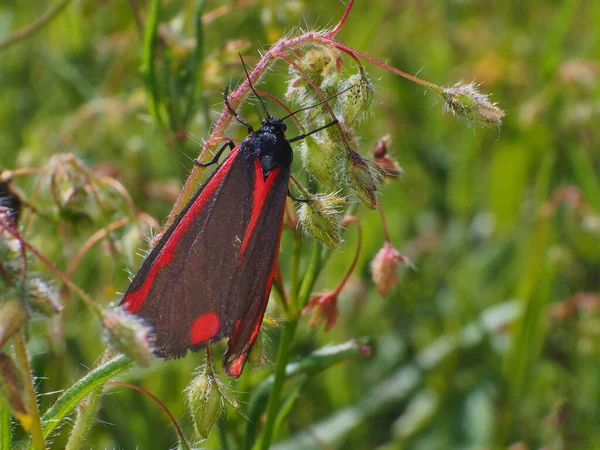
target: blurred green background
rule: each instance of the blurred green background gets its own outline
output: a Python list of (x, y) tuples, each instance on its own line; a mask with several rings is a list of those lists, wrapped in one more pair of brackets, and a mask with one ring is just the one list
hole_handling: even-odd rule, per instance
[[(377, 88), (372, 115), (360, 126), (362, 153), (367, 157), (378, 138), (391, 134), (391, 151), (405, 171), (404, 177), (382, 188), (382, 198), (394, 246), (414, 261), (415, 269), (402, 269), (400, 283), (385, 300), (374, 289), (368, 264), (383, 244), (379, 213), (358, 208), (366, 232), (359, 265), (341, 298), (339, 322), (328, 334), (302, 320), (294, 348), (295, 355), (360, 336), (373, 338), (373, 357), (341, 364), (314, 378), (295, 407), (275, 448), (428, 449), (600, 449), (600, 183), (598, 178), (600, 142), (600, 1), (439, 1), (359, 0), (336, 39), (402, 70), (443, 86), (475, 79), (507, 113), (501, 128), (470, 128), (443, 112), (443, 101), (421, 87), (365, 62)], [(72, 152), (95, 173), (112, 175), (129, 190), (138, 208), (163, 222), (200, 149), (195, 139), (179, 139), (150, 119), (140, 70), (143, 40), (129, 2), (74, 0), (39, 33), (0, 52), (0, 168), (52, 167), (52, 155)], [(303, 29), (322, 29), (337, 23), (345, 7), (341, 2), (247, 0), (236, 3), (208, 0), (204, 11), (225, 13), (205, 22), (200, 101), (187, 129), (198, 141), (205, 137), (222, 109), (222, 89), (243, 78), (236, 52), (241, 51), (250, 65), (279, 37)], [(32, 322), (30, 342), (44, 408), (98, 360), (104, 348), (98, 322), (74, 299), (64, 320)], [(95, 448), (170, 448), (177, 440), (161, 409), (137, 392), (112, 387), (103, 402), (88, 443)], [(134, 254), (144, 243), (123, 229), (115, 231), (116, 250), (105, 242), (87, 254), (72, 278), (100, 304), (114, 302), (127, 286), (126, 266), (135, 271), (142, 260)], [(35, 207), (53, 218), (35, 220), (25, 236), (64, 271), (87, 237), (123, 214), (87, 216), (84, 207), (63, 226), (42, 192)], [(182, 393), (203, 356), (196, 353), (183, 360), (154, 363), (149, 370), (134, 369), (127, 377), (161, 398), (188, 429)], [(184, 49), (193, 35), (194, 1), (164, 1), (160, 20)], [(0, 5), (0, 41), (12, 31), (34, 21), (52, 2), (5, 0)], [(336, 287), (355, 249), (355, 231), (350, 229), (318, 282), (319, 291)], [(242, 402), (273, 367), (270, 361), (262, 369), (248, 368), (234, 389)], [(288, 66), (280, 61), (265, 78), (261, 88), (283, 99)], [(232, 409), (221, 419), (232, 433), (242, 433), (247, 419)], [(32, 196), (38, 175), (15, 176), (14, 183), (26, 199)], [(274, 360), (278, 331), (269, 326), (264, 348), (269, 361)], [(246, 104), (243, 115), (254, 125), (259, 122), (259, 110)], [(136, 0), (140, 21), (147, 15), (147, 4)], [(222, 449), (214, 431), (206, 446)], [(282, 251), (290, 251), (290, 233), (285, 232)], [(55, 438), (54, 449), (64, 445), (64, 431)], [(228, 134), (240, 138), (245, 132), (237, 125)]]

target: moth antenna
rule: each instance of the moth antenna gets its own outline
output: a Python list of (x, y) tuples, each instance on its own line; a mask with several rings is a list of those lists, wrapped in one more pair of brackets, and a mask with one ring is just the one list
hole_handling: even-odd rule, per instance
[(268, 111), (266, 105), (262, 99), (258, 94), (255, 89), (252, 83), (245, 63), (242, 57), (241, 53), (239, 53), (239, 56), (241, 60), (243, 67), (245, 73), (250, 87), (255, 96), (257, 97), (263, 108), (267, 116), (268, 117), (272, 117), (271, 116)]
[(358, 85), (352, 85), (343, 90), (342, 91), (332, 95), (329, 97), (313, 105), (301, 108), (289, 114), (280, 120), (284, 120), (300, 112), (311, 109), (320, 105), (344, 93), (357, 86)]

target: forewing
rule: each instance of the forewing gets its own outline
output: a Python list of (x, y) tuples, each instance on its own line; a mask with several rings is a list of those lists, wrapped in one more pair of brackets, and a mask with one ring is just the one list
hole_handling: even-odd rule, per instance
[(187, 350), (202, 347), (209, 342), (214, 342), (232, 334), (232, 323), (226, 313), (228, 293), (238, 270), (238, 263), (241, 244), (251, 216), (251, 202), (254, 168), (236, 148), (230, 154), (191, 200), (151, 253), (134, 279), (122, 302), (125, 309), (142, 317), (152, 326), (157, 354), (166, 358), (185, 354)]

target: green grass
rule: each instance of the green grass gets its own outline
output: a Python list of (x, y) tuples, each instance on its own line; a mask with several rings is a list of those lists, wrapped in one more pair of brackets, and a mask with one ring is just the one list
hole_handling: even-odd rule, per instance
[[(274, 292), (267, 315), (288, 322), (262, 326), (265, 363), (254, 369), (249, 363), (240, 379), (229, 384), (239, 410), (227, 403), (208, 440), (198, 445), (208, 448), (248, 448), (255, 437), (266, 446), (265, 428), (273, 428), (272, 448), (433, 449), (501, 449), (521, 442), (526, 448), (589, 449), (600, 447), (600, 342), (599, 338), (600, 266), (600, 73), (599, 2), (507, 2), (358, 0), (336, 40), (404, 71), (444, 87), (476, 79), (506, 113), (502, 127), (470, 127), (443, 111), (444, 101), (433, 92), (363, 60), (376, 89), (372, 111), (357, 127), (362, 155), (369, 158), (378, 139), (389, 133), (392, 154), (405, 171), (401, 179), (383, 185), (380, 194), (393, 246), (410, 258), (416, 267), (400, 269), (400, 283), (382, 300), (372, 282), (369, 264), (384, 243), (380, 215), (354, 200), (351, 208), (362, 224), (362, 246), (356, 269), (339, 297), (339, 319), (331, 331), (309, 327), (309, 317), (296, 315), (311, 294), (337, 288), (356, 250), (357, 233), (350, 224), (339, 250), (313, 251), (313, 238), (284, 230), (280, 257), (285, 291), (293, 297), (291, 312), (284, 311)], [(125, 269), (138, 270), (151, 216), (164, 224), (202, 146), (222, 111), (222, 88), (237, 86), (244, 77), (237, 53), (252, 67), (279, 38), (335, 25), (345, 9), (341, 2), (251, 1), (201, 25), (199, 18), (230, 2), (162, 1), (154, 11), (157, 27), (151, 35), (150, 3), (137, 0), (139, 18), (147, 30), (138, 29), (129, 2), (72, 1), (37, 32), (0, 51), (0, 170), (35, 168), (56, 174), (52, 185), (44, 174), (15, 172), (14, 187), (38, 212), (25, 208), (19, 227), (24, 238), (102, 308), (116, 303), (129, 284)], [(185, 390), (204, 361), (203, 352), (172, 361), (155, 360), (145, 369), (124, 359), (102, 360), (106, 347), (98, 315), (31, 253), (27, 277), (41, 277), (59, 289), (63, 313), (47, 318), (35, 311), (24, 326), (44, 432), (51, 429), (50, 449), (65, 448), (80, 400), (113, 378), (140, 386), (160, 399), (179, 422), (187, 439), (194, 444), (194, 428), (186, 411)], [(119, 385), (107, 385), (83, 447), (161, 449), (177, 446), (178, 437), (163, 410), (143, 394)], [(16, 30), (36, 21), (52, 2), (7, 0), (0, 5), (0, 43)], [(16, 423), (8, 440), (8, 405), (0, 399), (0, 449), (29, 446), (29, 435)], [(263, 78), (260, 89), (284, 100), (289, 65), (279, 60)], [(87, 238), (121, 220), (114, 228), (69, 270)], [(251, 124), (259, 124), (261, 110), (251, 100), (240, 109)], [(0, 302), (22, 293), (0, 277)], [(293, 170), (303, 184), (315, 190), (297, 156)], [(373, 354), (367, 358), (361, 345), (341, 345), (355, 338), (367, 338)], [(158, 45), (151, 39), (165, 40), (164, 26), (170, 25), (177, 45)], [(20, 367), (13, 340), (0, 349)], [(127, 200), (106, 176), (118, 180), (130, 195), (135, 208)], [(230, 126), (226, 135), (243, 139), (244, 127)], [(218, 371), (224, 346), (220, 343), (212, 351)], [(312, 352), (335, 344), (331, 356)], [(194, 36), (202, 42), (202, 52), (190, 45)], [(275, 116), (284, 110), (269, 102)], [(53, 424), (48, 418), (73, 419)]]

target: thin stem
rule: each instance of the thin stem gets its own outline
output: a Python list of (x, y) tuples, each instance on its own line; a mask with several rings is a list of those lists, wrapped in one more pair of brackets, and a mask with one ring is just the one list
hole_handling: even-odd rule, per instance
[(192, 450), (184, 435), (177, 421), (170, 411), (163, 402), (151, 393), (145, 389), (135, 385), (129, 383), (117, 381), (109, 381), (106, 385), (114, 385), (126, 387), (140, 392), (142, 393), (152, 400), (166, 413), (174, 428), (178, 436), (183, 447), (188, 450)]
[(97, 412), (103, 391), (103, 386), (100, 386), (90, 393), (88, 397), (80, 403), (77, 409), (77, 416), (67, 443), (65, 450), (77, 450), (82, 448), (93, 421)]
[(333, 38), (345, 23), (348, 16), (353, 6), (354, 0), (349, 0), (348, 4), (342, 17), (336, 26), (329, 32), (325, 35), (329, 38)]
[(12, 443), (11, 416), (10, 408), (7, 400), (2, 395), (0, 398), (0, 450), (9, 450), (13, 448)]
[(358, 262), (362, 245), (362, 227), (360, 221), (355, 217), (351, 216), (345, 220), (348, 222), (354, 223), (357, 227), (358, 234), (356, 251), (351, 265), (349, 269), (345, 275), (342, 281), (339, 285), (335, 291), (337, 297), (347, 282), (354, 271)]
[(278, 415), (281, 392), (285, 378), (286, 367), (289, 359), (292, 342), (298, 323), (299, 318), (296, 311), (300, 311), (302, 307), (298, 308), (297, 305), (303, 305), (307, 302), (321, 266), (320, 262), (321, 256), (320, 246), (314, 244), (310, 260), (299, 289), (298, 293), (292, 292), (291, 304), (295, 306), (294, 317), (286, 322), (279, 346), (273, 384), (267, 408), (266, 422), (263, 430), (259, 449), (267, 450), (270, 446), (272, 440), (275, 423)]
[(40, 16), (37, 20), (30, 24), (17, 30), (0, 42), (0, 51), (4, 50), (12, 45), (33, 35), (42, 29), (46, 25), (68, 5), (71, 0), (62, 0), (61, 2), (53, 6)]
[(378, 206), (382, 223), (384, 235), (384, 239), (386, 243), (391, 243), (387, 222), (384, 212), (383, 207), (380, 202)]
[(66, 276), (72, 276), (84, 255), (98, 242), (105, 237), (109, 233), (128, 224), (130, 220), (126, 217), (121, 219), (120, 219), (99, 230), (90, 237), (78, 250), (71, 260), (66, 272)]
[(327, 110), (335, 122), (338, 129), (343, 142), (347, 149), (350, 150), (350, 145), (348, 141), (347, 136), (335, 114), (333, 110), (329, 104), (325, 95), (322, 91), (307, 74), (295, 61), (285, 54), (283, 53), (277, 55), (288, 62), (294, 69), (300, 73), (311, 86), (315, 91), (322, 101)]
[[(92, 311), (98, 314), (101, 312), (100, 307), (94, 303), (92, 299), (88, 296), (63, 273), (34, 247), (25, 240), (21, 240), (22, 246), (31, 252), (57, 277), (72, 291), (76, 293)], [(0, 221), (0, 227), (16, 238), (20, 235)]]
[(16, 336), (14, 340), (15, 357), (21, 372), (21, 377), (24, 381), (24, 399), (27, 411), (31, 419), (31, 425), (30, 432), (33, 445), (36, 450), (44, 450), (46, 447), (41, 426), (41, 422), (36, 397), (33, 374), (32, 375), (25, 339), (22, 333)]
[(144, 26), (140, 15), (138, 6), (137, 5), (136, 0), (128, 0), (130, 5), (136, 26), (137, 29), (140, 36), (143, 36), (143, 30)]
[(395, 68), (362, 52), (354, 49), (326, 36), (318, 35), (320, 36), (316, 36), (316, 40), (334, 46), (340, 50), (350, 55), (351, 54), (357, 55), (362, 58), (382, 68), (411, 81), (433, 90), (437, 93), (441, 95), (443, 94), (443, 89), (438, 85), (426, 81)]
[(263, 429), (259, 448), (262, 450), (269, 450), (273, 435), (272, 436), (277, 416), (279, 411), (281, 391), (286, 377), (285, 375), (287, 363), (288, 363), (292, 343), (298, 323), (297, 317), (285, 323), (283, 332), (279, 346), (277, 357), (277, 364), (275, 369), (274, 380), (266, 411), (267, 417), (265, 425)]

